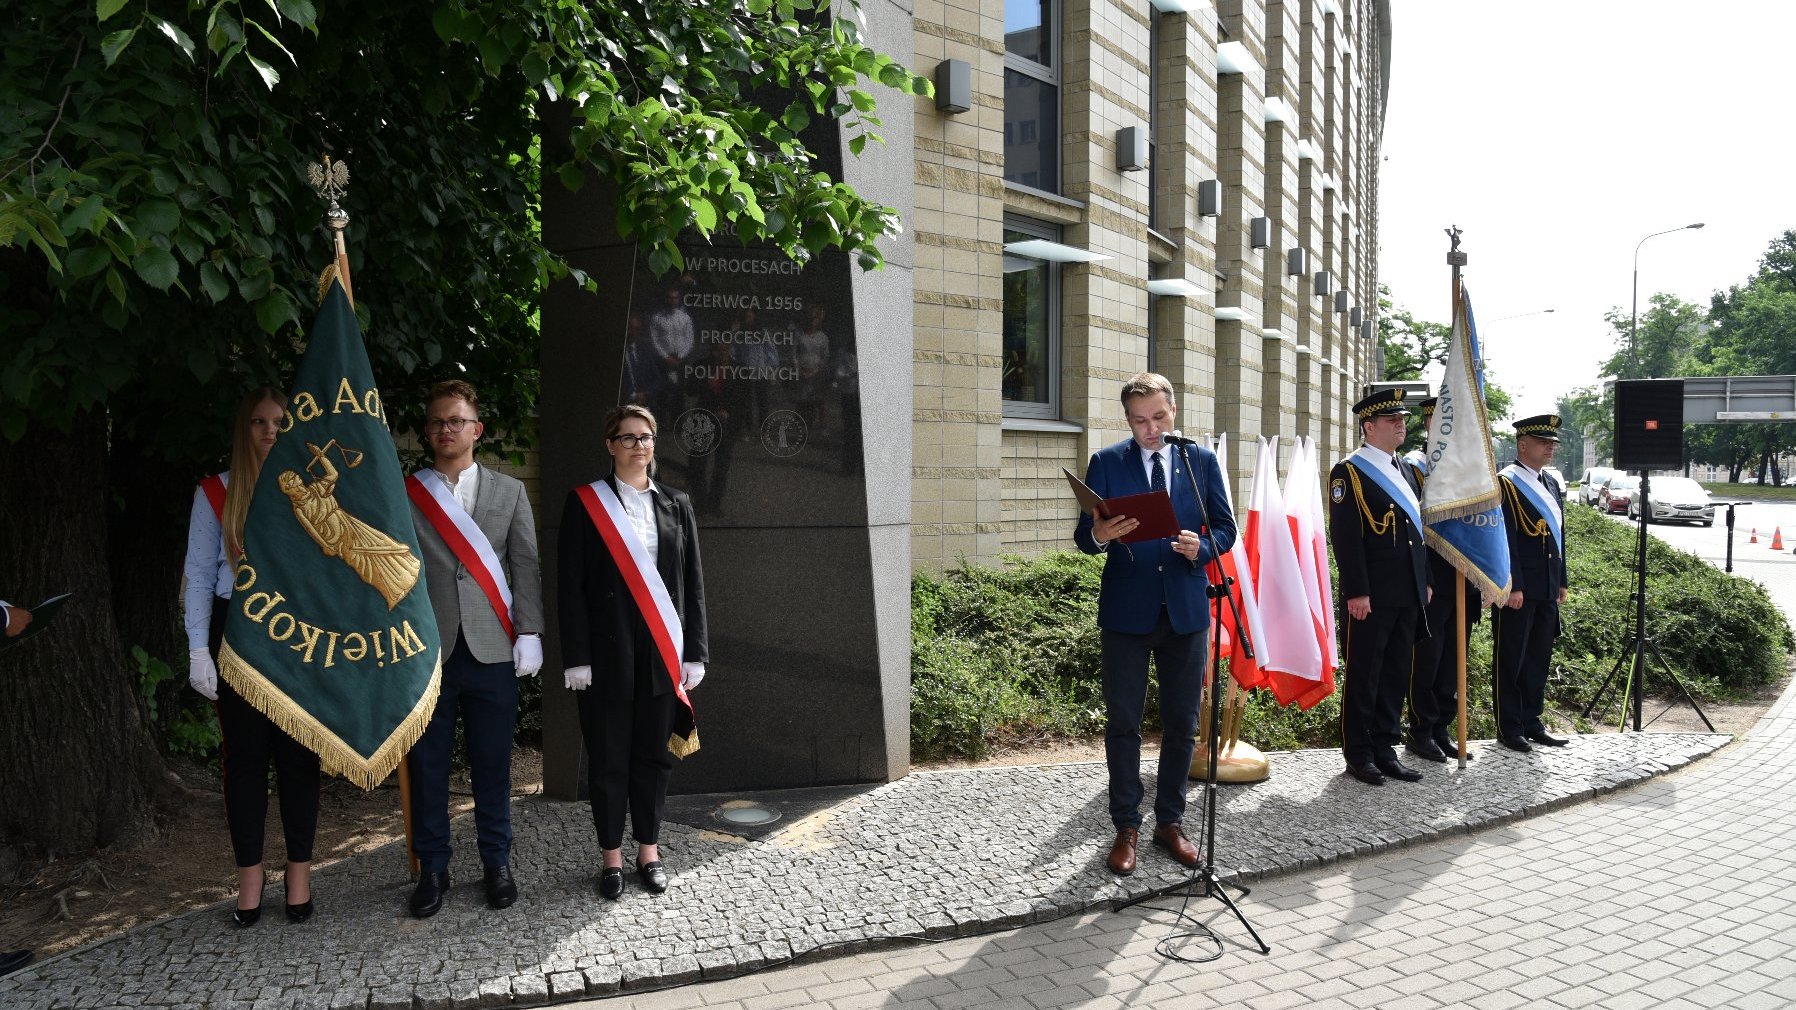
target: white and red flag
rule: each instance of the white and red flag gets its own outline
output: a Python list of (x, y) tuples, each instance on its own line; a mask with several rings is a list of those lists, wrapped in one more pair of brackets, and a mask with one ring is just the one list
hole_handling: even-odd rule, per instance
[(1256, 589), (1261, 633), (1255, 639), (1259, 667), (1266, 675), (1269, 687), (1283, 705), (1309, 692), (1321, 677), (1322, 662), (1309, 600), (1276, 472), (1278, 440), (1261, 438), (1248, 519), (1253, 577)]
[[(1225, 605), (1216, 633), (1221, 635), (1221, 651), (1229, 660), (1230, 675), (1244, 688), (1264, 686), (1266, 681), (1257, 659), (1248, 657), (1246, 651), (1250, 643), (1257, 657), (1260, 649), (1261, 627), (1249, 543), (1252, 536), (1252, 518), (1250, 514), (1247, 532), (1237, 538), (1231, 549), (1218, 562), (1224, 574), (1234, 581), (1234, 609)], [(1228, 479), (1229, 469), (1226, 435), (1217, 435), (1214, 448), (1224, 480), (1224, 494), (1228, 498), (1231, 512), (1236, 514)], [(1243, 624), (1248, 631), (1245, 637), (1239, 632)]]

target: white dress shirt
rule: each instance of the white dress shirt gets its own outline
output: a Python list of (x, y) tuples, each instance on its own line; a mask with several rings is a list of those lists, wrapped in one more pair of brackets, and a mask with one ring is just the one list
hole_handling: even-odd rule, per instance
[[(224, 543), (222, 527), (204, 490), (196, 487), (190, 515), (189, 535), (184, 566), (184, 625), (190, 650), (208, 648), (213, 598), (229, 599), (233, 593), (234, 567)], [(221, 476), (228, 488), (229, 476), (227, 472)]]
[[(1172, 452), (1171, 447), (1163, 445), (1159, 450), (1155, 451), (1142, 450), (1142, 462), (1144, 473), (1149, 487), (1152, 488), (1153, 458), (1160, 456), (1164, 476), (1169, 491), (1172, 474)], [(1141, 448), (1138, 442), (1136, 447)]]
[(657, 489), (652, 479), (646, 490), (638, 490), (620, 478), (616, 482), (619, 500), (630, 520), (631, 524), (649, 557), (658, 560), (658, 536), (654, 511), (655, 507), (654, 494)]
[(477, 500), (478, 485), (480, 476), (478, 464), (472, 464), (457, 476), (453, 476), (438, 470), (437, 472), (449, 489), (457, 502), (471, 518), (474, 514), (475, 504)]

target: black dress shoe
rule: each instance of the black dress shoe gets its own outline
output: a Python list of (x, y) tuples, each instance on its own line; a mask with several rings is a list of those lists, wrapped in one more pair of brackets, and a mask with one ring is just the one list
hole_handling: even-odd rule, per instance
[[(1435, 740), (1436, 744), (1450, 762), (1458, 757), (1458, 745), (1456, 741), (1444, 740)], [(1465, 758), (1469, 763), (1475, 756), (1468, 746)]]
[(1424, 777), (1422, 773), (1401, 763), (1398, 759), (1393, 756), (1388, 758), (1380, 758), (1375, 761), (1377, 767), (1386, 777), (1411, 782), (1420, 782)]
[(603, 867), (599, 881), (599, 892), (601, 896), (609, 900), (615, 901), (620, 898), (624, 890), (624, 876), (622, 867)]
[(668, 887), (668, 877), (661, 861), (655, 860), (639, 866), (637, 873), (642, 885), (648, 892), (658, 894), (664, 893)]
[[(302, 903), (294, 904), (289, 898), (285, 898), (285, 916), (292, 923), (304, 923), (310, 919), (314, 911), (314, 905), (311, 898)], [(285, 882), (283, 888), (285, 897)]]
[(7, 975), (28, 965), (34, 958), (34, 951), (22, 950), (0, 952), (0, 976)]
[(518, 896), (518, 890), (508, 865), (486, 867), (484, 872), (486, 899), (492, 909), (504, 909), (514, 904)]
[(1446, 753), (1430, 739), (1412, 737), (1405, 746), (1407, 751), (1425, 760), (1438, 763), (1445, 763), (1448, 759)]
[(1551, 747), (1567, 746), (1568, 740), (1554, 737), (1542, 730), (1528, 733), (1526, 738), (1536, 744)]
[(1363, 763), (1359, 764), (1349, 763), (1346, 770), (1351, 776), (1368, 785), (1379, 786), (1383, 785), (1385, 781), (1385, 775), (1372, 763)]
[(435, 871), (421, 870), (418, 883), (409, 903), (411, 913), (418, 918), (429, 918), (439, 911), (450, 888), (450, 879), (447, 871)]
[(261, 910), (260, 906), (249, 909), (233, 908), (231, 916), (234, 925), (238, 928), (246, 928), (254, 925), (259, 921)]
[(1526, 739), (1516, 736), (1506, 736), (1500, 738), (1499, 742), (1505, 747), (1514, 751), (1526, 753), (1533, 749)]

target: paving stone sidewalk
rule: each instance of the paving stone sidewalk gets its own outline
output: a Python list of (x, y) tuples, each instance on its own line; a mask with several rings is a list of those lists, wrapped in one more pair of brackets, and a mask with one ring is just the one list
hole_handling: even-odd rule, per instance
[[(316, 874), (317, 917), (300, 927), (284, 922), (274, 893), (260, 925), (235, 931), (222, 905), (166, 920), (32, 966), (0, 981), (0, 1005), (26, 1010), (136, 1006), (228, 1007), (437, 1008), (539, 1004), (730, 976), (823, 948), (836, 957), (917, 937), (963, 936), (1105, 908), (1183, 883), (1186, 872), (1157, 850), (1145, 847), (1140, 871), (1120, 882), (1101, 866), (1110, 838), (1102, 763), (922, 773), (873, 789), (835, 792), (836, 799), (753, 839), (730, 833), (706, 815), (725, 798), (677, 800), (662, 840), (675, 882), (664, 897), (631, 890), (616, 904), (594, 891), (598, 855), (587, 805), (532, 798), (514, 805), (514, 866), (524, 893), (516, 907), (496, 913), (483, 904), (470, 820), (457, 822), (456, 887), (439, 916), (420, 922), (404, 913), (410, 887), (396, 846), (348, 859)], [(1370, 788), (1346, 778), (1334, 750), (1276, 754), (1269, 782), (1221, 791), (1217, 863), (1249, 880), (1448, 837), (1553, 810), (1685, 765), (1728, 742), (1719, 735), (1650, 734), (1575, 738), (1568, 748), (1518, 755), (1480, 742), (1465, 772), (1428, 765), (1425, 782)], [(1186, 823), (1196, 827), (1199, 789)], [(777, 793), (760, 799), (787, 806)]]

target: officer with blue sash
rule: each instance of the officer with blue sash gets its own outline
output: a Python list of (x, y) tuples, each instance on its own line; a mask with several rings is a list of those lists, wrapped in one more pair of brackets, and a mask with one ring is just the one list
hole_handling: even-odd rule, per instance
[(1341, 622), (1345, 657), (1345, 686), (1342, 707), (1343, 754), (1349, 775), (1369, 785), (1382, 785), (1387, 777), (1419, 782), (1423, 775), (1396, 758), (1414, 643), (1430, 634), (1424, 611), (1431, 595), (1430, 578), (1420, 510), (1420, 488), (1412, 470), (1394, 455), (1406, 436), (1403, 390), (1376, 391), (1353, 406), (1365, 444), (1332, 468), (1330, 475), (1330, 540), (1339, 571), (1339, 586), (1348, 619)]
[(1525, 753), (1535, 745), (1562, 747), (1567, 741), (1548, 734), (1542, 721), (1545, 690), (1554, 642), (1560, 630), (1560, 607), (1568, 593), (1564, 543), (1563, 490), (1544, 469), (1551, 462), (1560, 439), (1561, 417), (1545, 413), (1516, 422), (1517, 459), (1497, 474), (1511, 560), (1511, 592), (1506, 602), (1493, 609), (1493, 643), (1495, 654), (1495, 704), (1501, 745)]

